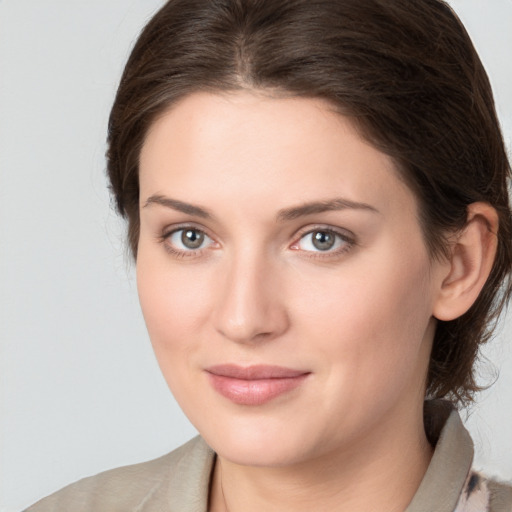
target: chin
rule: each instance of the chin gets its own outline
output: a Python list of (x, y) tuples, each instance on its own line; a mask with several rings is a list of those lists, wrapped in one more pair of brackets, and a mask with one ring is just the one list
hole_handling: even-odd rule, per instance
[(245, 466), (258, 467), (280, 467), (292, 465), (301, 458), (297, 448), (283, 447), (282, 443), (268, 442), (263, 441), (257, 444), (252, 444), (244, 442), (221, 441), (219, 444), (214, 446), (210, 445), (218, 455), (234, 464)]
[(255, 421), (251, 423), (245, 421), (233, 422), (229, 425), (213, 429), (209, 428), (203, 429), (199, 428), (201, 434), (209, 446), (220, 456), (233, 463), (246, 466), (263, 467), (281, 467), (296, 463), (303, 457), (306, 447), (303, 439), (308, 439), (307, 433), (302, 433), (300, 428), (292, 432), (289, 424), (281, 424), (267, 418), (266, 421)]

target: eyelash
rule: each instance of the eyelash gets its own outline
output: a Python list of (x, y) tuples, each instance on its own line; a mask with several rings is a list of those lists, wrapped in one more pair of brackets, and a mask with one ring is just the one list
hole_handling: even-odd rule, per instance
[[(317, 259), (332, 259), (340, 256), (349, 251), (357, 244), (354, 236), (330, 227), (324, 226), (316, 226), (298, 234), (294, 242), (289, 246), (291, 250), (301, 250), (293, 247), (298, 245), (303, 238), (316, 232), (320, 232), (332, 234), (343, 242), (342, 247), (332, 251), (303, 251), (308, 258)], [(191, 249), (186, 251), (177, 249), (169, 243), (171, 236), (182, 231), (189, 230), (193, 231), (210, 239), (213, 243), (212, 245), (216, 243), (212, 237), (204, 230), (193, 225), (174, 226), (171, 230), (165, 232), (158, 237), (158, 241), (163, 244), (166, 251), (178, 259), (191, 258), (199, 256), (207, 248), (200, 248), (196, 250)]]

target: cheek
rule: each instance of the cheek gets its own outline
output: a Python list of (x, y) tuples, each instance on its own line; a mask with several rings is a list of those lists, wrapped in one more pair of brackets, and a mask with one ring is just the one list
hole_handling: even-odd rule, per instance
[(403, 255), (394, 250), (381, 250), (378, 258), (372, 255), (359, 259), (354, 258), (354, 264), (348, 264), (343, 270), (302, 282), (302, 293), (294, 293), (295, 310), (299, 313), (294, 316), (301, 322), (305, 341), (316, 339), (315, 351), (322, 352), (339, 370), (338, 375), (351, 375), (359, 381), (371, 383), (373, 376), (390, 375), (410, 371), (412, 365), (416, 366), (425, 334), (431, 315), (431, 295), (428, 278), (428, 257), (420, 251)]
[(200, 330), (208, 315), (208, 287), (205, 283), (205, 275), (189, 266), (187, 270), (176, 271), (165, 259), (147, 257), (143, 249), (139, 253), (137, 263), (137, 285), (140, 303), (151, 341), (158, 359), (164, 356), (166, 352), (172, 352), (183, 349), (191, 349), (197, 337), (192, 334)]
[[(386, 266), (387, 272), (377, 277), (374, 289), (359, 302), (360, 311), (357, 329), (365, 335), (360, 341), (361, 345), (359, 367), (363, 369), (358, 380), (364, 382), (367, 378), (367, 388), (371, 392), (380, 387), (385, 387), (388, 393), (398, 392), (406, 386), (422, 387), (430, 350), (430, 341), (426, 335), (431, 315), (430, 295), (426, 270), (429, 261), (421, 254), (402, 259), (398, 253), (393, 260), (394, 264)], [(364, 303), (368, 304), (367, 309), (364, 307)]]

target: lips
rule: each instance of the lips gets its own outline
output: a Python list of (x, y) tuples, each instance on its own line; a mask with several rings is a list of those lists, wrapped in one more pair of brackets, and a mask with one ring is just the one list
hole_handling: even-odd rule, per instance
[(310, 373), (305, 371), (276, 366), (260, 365), (245, 367), (234, 365), (217, 365), (206, 369), (210, 383), (217, 392), (234, 403), (240, 405), (261, 405), (295, 389), (305, 380)]

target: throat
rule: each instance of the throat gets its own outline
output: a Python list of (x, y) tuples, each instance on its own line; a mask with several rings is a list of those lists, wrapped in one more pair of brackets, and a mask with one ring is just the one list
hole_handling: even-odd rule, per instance
[(424, 436), (418, 446), (406, 445), (401, 446), (402, 456), (386, 459), (379, 455), (373, 459), (366, 459), (367, 464), (357, 467), (355, 460), (319, 460), (308, 467), (286, 468), (271, 468), (239, 466), (217, 456), (211, 480), (208, 512), (254, 512), (264, 510), (268, 512), (308, 512), (312, 510), (335, 510), (355, 512), (366, 512), (370, 510), (378, 510), (382, 512), (403, 512), (412, 499), (428, 467), (433, 449)]

